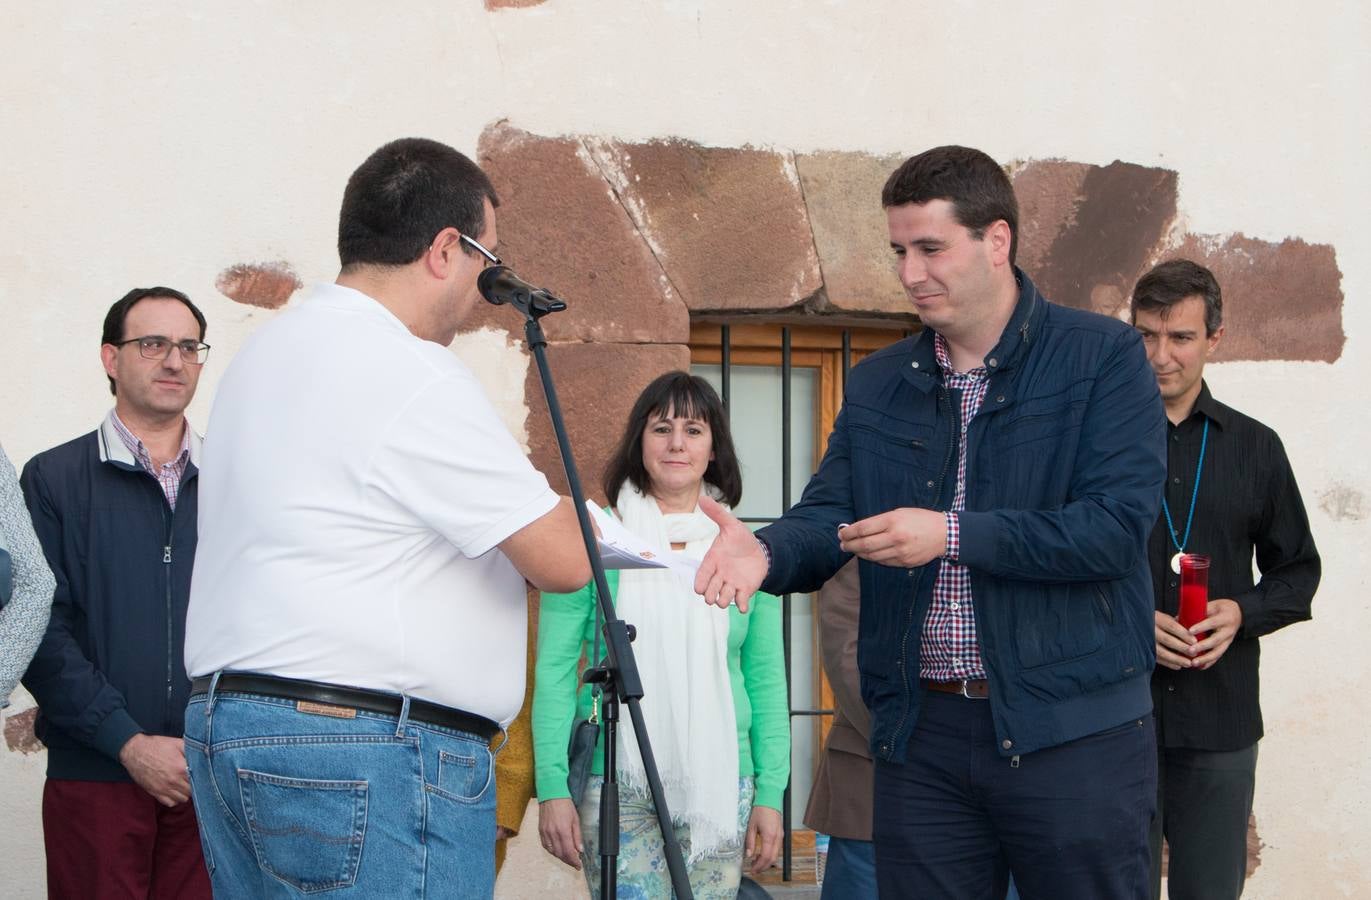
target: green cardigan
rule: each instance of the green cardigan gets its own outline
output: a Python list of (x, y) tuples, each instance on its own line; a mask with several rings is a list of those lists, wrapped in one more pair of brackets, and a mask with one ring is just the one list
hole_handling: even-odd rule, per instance
[[(729, 608), (728, 665), (738, 732), (739, 776), (755, 776), (754, 804), (780, 810), (783, 792), (789, 777), (790, 738), (779, 600), (770, 594), (756, 593), (745, 615), (734, 606)], [(574, 721), (588, 716), (591, 709), (591, 686), (578, 684), (585, 656), (590, 656), (595, 622), (595, 588), (593, 582), (576, 593), (541, 595), (532, 714), (537, 795), (542, 800), (568, 797), (568, 744)], [(592, 763), (594, 774), (603, 774), (603, 728)], [(611, 569), (605, 573), (611, 595), (617, 591), (619, 571)]]

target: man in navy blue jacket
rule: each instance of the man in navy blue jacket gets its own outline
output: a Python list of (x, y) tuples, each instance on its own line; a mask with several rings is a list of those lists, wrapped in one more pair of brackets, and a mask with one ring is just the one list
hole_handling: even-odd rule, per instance
[(184, 293), (163, 287), (132, 290), (110, 308), (104, 323), (101, 357), (116, 404), (97, 430), (33, 457), (20, 479), (36, 530), (58, 582), (49, 629), (23, 681), (40, 705), (36, 731), (48, 748), (48, 777), (42, 799), (50, 897), (209, 898), (210, 888), (192, 805), (181, 734), (190, 685), (182, 661), (186, 610), (197, 533), (196, 479), (200, 440), (184, 417), (207, 355), (204, 317)]
[(1124, 322), (1049, 303), (1015, 264), (1018, 207), (1007, 175), (986, 153), (962, 147), (939, 147), (912, 158), (893, 172), (882, 194), (898, 276), (926, 328), (856, 366), (824, 460), (797, 505), (754, 538), (743, 525), (715, 508), (721, 534), (702, 565), (695, 587), (713, 604), (745, 603), (752, 591), (813, 591), (854, 555), (860, 558), (861, 603), (858, 658), (875, 762), (874, 839), (880, 897), (1002, 898), (1010, 871), (1023, 898), (1148, 898), (1148, 827), (1155, 800), (1156, 765), (1149, 678), (1154, 663), (1151, 585), (1145, 551), (1165, 475), (1163, 410), (1141, 341)]

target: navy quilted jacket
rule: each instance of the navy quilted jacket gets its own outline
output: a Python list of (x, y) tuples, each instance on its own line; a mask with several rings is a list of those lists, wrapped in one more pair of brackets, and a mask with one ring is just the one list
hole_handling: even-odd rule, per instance
[(183, 661), (185, 619), (197, 533), (197, 470), (193, 460), (187, 465), (174, 513), (155, 478), (140, 468), (106, 423), (105, 427), (35, 456), (24, 468), (21, 483), (36, 531), (57, 581), (49, 629), (22, 682), (39, 702), (37, 732), (48, 748), (48, 775), (53, 778), (106, 781), (130, 780), (117, 758), (124, 743), (137, 732), (180, 737), (190, 688)]
[[(1166, 468), (1164, 410), (1139, 335), (1122, 321), (1049, 303), (1020, 271), (1020, 298), (1000, 341), (986, 358), (991, 378), (981, 410), (969, 425), (965, 512), (960, 514), (960, 562), (969, 566), (978, 639), (988, 679), (999, 752), (1007, 757), (1059, 744), (1147, 715), (1150, 709), (1149, 677), (1154, 664), (1153, 597), (1144, 548), (1159, 508)], [(773, 567), (761, 589), (773, 593), (816, 590), (847, 561), (837, 542), (837, 526), (903, 506), (948, 510), (955, 488), (960, 407), (943, 383), (928, 330), (872, 355), (854, 368), (826, 455), (799, 502), (779, 521), (757, 533), (772, 549)], [(918, 715), (920, 640), (939, 563), (908, 569), (862, 562), (859, 661), (864, 699), (872, 713), (871, 752), (884, 760), (902, 761)]]

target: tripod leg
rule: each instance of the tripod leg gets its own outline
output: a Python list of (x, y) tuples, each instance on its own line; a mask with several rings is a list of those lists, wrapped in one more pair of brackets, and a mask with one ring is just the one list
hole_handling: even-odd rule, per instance
[(619, 796), (617, 783), (605, 782), (602, 787), (600, 802), (600, 831), (601, 897), (614, 897), (617, 890), (617, 859), (619, 852)]
[(605, 773), (600, 800), (599, 821), (601, 899), (617, 897), (617, 859), (619, 852), (620, 821), (619, 816), (619, 787), (617, 781), (617, 751), (618, 701), (613, 690), (605, 692), (602, 715), (605, 726), (604, 761)]

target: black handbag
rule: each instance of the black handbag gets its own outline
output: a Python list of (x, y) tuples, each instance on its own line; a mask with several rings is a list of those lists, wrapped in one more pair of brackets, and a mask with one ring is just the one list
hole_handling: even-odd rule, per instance
[(7, 605), (12, 596), (13, 588), (13, 573), (11, 556), (6, 547), (3, 534), (0, 534), (0, 609)]
[[(600, 731), (599, 708), (601, 689), (596, 683), (592, 688), (592, 709), (588, 718), (580, 719), (573, 724), (568, 747), (568, 788), (574, 803), (580, 807), (592, 769), (594, 755)], [(598, 603), (596, 600), (593, 649), (590, 665), (599, 664), (599, 647), (600, 623)]]

